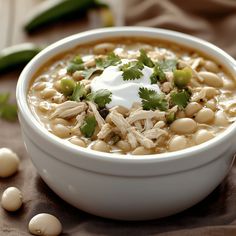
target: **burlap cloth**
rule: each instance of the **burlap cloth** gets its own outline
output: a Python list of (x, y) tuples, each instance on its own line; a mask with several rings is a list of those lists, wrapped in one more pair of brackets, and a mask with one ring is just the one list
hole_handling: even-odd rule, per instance
[[(157, 220), (142, 222), (120, 222), (101, 218), (87, 214), (70, 206), (54, 194), (39, 177), (26, 152), (22, 139), (19, 124), (0, 121), (0, 146), (11, 148), (19, 154), (21, 160), (20, 171), (13, 177), (6, 179), (0, 179), (0, 194), (7, 186), (16, 186), (20, 188), (24, 195), (24, 205), (22, 209), (15, 213), (8, 213), (0, 208), (0, 236), (10, 235), (14, 236), (18, 235), (22, 236), (29, 235), (27, 231), (27, 225), (31, 217), (36, 214), (42, 212), (47, 212), (56, 215), (61, 221), (63, 225), (63, 235), (157, 235), (182, 236), (189, 235), (193, 236), (198, 235), (236, 235), (236, 166), (233, 167), (228, 176), (213, 193), (200, 203), (190, 209), (171, 217)], [(180, 0), (167, 1), (155, 0), (126, 0), (124, 9), (128, 9), (125, 14), (125, 21), (127, 25), (138, 25), (159, 27), (177, 30), (201, 37), (212, 42), (221, 47), (236, 58), (236, 1), (232, 0), (198, 0), (194, 1)], [(8, 79), (13, 75), (5, 75), (0, 82), (0, 91), (10, 90), (14, 93), (16, 80)]]

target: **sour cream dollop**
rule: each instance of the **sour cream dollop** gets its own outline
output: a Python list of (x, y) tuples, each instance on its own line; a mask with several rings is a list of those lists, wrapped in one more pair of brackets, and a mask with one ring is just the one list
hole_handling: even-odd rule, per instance
[(134, 102), (141, 102), (139, 95), (139, 88), (145, 88), (153, 90), (157, 92), (157, 93), (161, 93), (158, 84), (151, 84), (150, 76), (152, 75), (153, 69), (146, 66), (145, 65), (142, 71), (143, 75), (139, 79), (131, 80), (124, 80), (122, 74), (124, 73), (118, 68), (123, 64), (127, 63), (131, 60), (122, 60), (122, 64), (115, 66), (110, 66), (104, 69), (103, 73), (101, 75), (94, 78), (91, 83), (91, 92), (95, 92), (101, 89), (105, 89), (109, 90), (112, 94), (112, 100), (108, 105), (107, 103), (107, 108), (111, 108), (115, 106), (122, 106), (130, 110)]

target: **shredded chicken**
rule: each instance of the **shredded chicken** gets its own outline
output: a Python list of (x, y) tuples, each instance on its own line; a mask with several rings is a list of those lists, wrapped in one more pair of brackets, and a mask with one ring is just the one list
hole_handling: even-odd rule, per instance
[(77, 115), (77, 116), (76, 118), (77, 122), (76, 126), (79, 127), (83, 124), (86, 114), (85, 112), (80, 113), (82, 114)]
[(192, 102), (196, 102), (202, 99), (204, 99), (204, 100), (209, 98), (209, 95), (211, 98), (211, 96), (213, 97), (219, 94), (219, 90), (218, 92), (215, 88), (211, 87), (206, 87), (202, 88), (199, 92), (194, 93), (191, 99)]
[(174, 112), (175, 114), (178, 110), (178, 106), (177, 105), (175, 106), (170, 109), (169, 108), (169, 112)]
[(151, 148), (155, 147), (155, 146), (154, 142), (150, 139), (146, 137), (138, 131), (133, 127), (131, 127), (130, 129), (129, 127), (129, 132), (133, 134), (134, 134), (134, 135), (136, 139), (140, 144), (146, 148), (149, 148), (147, 149)]
[(144, 126), (146, 131), (147, 130), (154, 128), (153, 127), (153, 123), (151, 119), (147, 118), (145, 121)]
[(94, 115), (100, 129), (102, 128), (102, 127), (105, 123), (105, 121), (100, 114), (97, 109), (96, 105), (93, 103), (89, 101), (87, 102)]
[(155, 128), (163, 128), (165, 126), (165, 122), (163, 121), (159, 121), (152, 127)]
[(83, 102), (67, 101), (63, 103), (58, 105), (57, 106), (54, 113), (50, 116), (50, 119), (55, 118), (53, 117), (67, 118), (75, 116), (79, 114), (87, 109), (87, 107), (86, 103)]
[(134, 134), (130, 132), (130, 133), (127, 134), (128, 142), (129, 142), (132, 149), (136, 148), (138, 145), (137, 139), (136, 138)]
[(194, 70), (196, 70), (198, 66), (199, 66), (202, 61), (202, 58), (200, 57), (195, 59), (194, 58), (192, 65), (191, 63), (191, 68)]
[(156, 118), (158, 120), (164, 120), (165, 118), (165, 112), (162, 112), (158, 110), (152, 111), (137, 110), (137, 111), (132, 112), (128, 118), (127, 119), (128, 123), (131, 124), (135, 122), (136, 121), (145, 119), (149, 119)]
[(112, 121), (119, 130), (120, 130), (122, 135), (125, 136), (127, 134), (127, 130), (130, 126), (126, 119), (124, 118), (122, 114), (119, 113), (115, 110), (113, 110), (110, 114), (109, 116)]
[(134, 126), (138, 129), (136, 130), (142, 131), (143, 129), (142, 125), (140, 121), (136, 121), (135, 123), (134, 121)]
[(103, 139), (107, 137), (112, 131), (113, 133), (112, 126), (108, 123), (107, 123), (103, 125), (100, 131), (97, 135), (97, 136), (99, 139)]
[(168, 134), (168, 132), (162, 129), (158, 128), (152, 128), (154, 129), (147, 130), (143, 132), (143, 134), (146, 138), (151, 139), (157, 139), (161, 136), (165, 135), (166, 137)]

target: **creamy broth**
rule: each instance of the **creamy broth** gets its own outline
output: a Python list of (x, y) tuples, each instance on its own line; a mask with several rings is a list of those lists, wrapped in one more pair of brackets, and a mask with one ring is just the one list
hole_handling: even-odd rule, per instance
[(236, 88), (234, 79), (220, 64), (199, 52), (178, 45), (160, 41), (140, 38), (123, 38), (121, 39), (110, 39), (79, 46), (72, 50), (59, 55), (47, 62), (40, 69), (33, 78), (28, 93), (28, 103), (33, 113), (38, 120), (48, 131), (72, 144), (91, 149), (106, 152), (138, 155), (160, 153), (180, 150), (206, 142), (222, 132), (235, 120), (236, 110), (235, 94)]

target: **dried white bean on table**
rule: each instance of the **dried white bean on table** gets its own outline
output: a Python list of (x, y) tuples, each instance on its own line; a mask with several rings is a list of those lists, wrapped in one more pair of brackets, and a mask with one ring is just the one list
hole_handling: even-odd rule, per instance
[(4, 209), (11, 212), (16, 211), (22, 206), (23, 201), (23, 197), (21, 192), (18, 188), (14, 187), (9, 187), (4, 191), (2, 196), (1, 199), (1, 204)]
[(30, 233), (35, 235), (48, 236), (55, 236), (59, 235), (62, 231), (62, 226), (59, 220), (54, 216), (50, 214), (45, 213), (41, 213), (39, 214), (34, 216), (30, 221), (28, 227)]
[(20, 161), (16, 153), (15, 153), (11, 150), (7, 148), (1, 148), (0, 151), (0, 177), (8, 177), (16, 173), (19, 167)]

